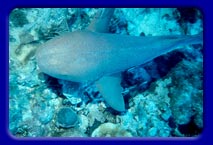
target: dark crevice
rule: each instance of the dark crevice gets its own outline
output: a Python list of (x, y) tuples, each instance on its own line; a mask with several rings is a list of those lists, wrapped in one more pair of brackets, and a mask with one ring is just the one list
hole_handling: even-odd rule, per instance
[(185, 135), (183, 136), (190, 136), (188, 137), (200, 135), (202, 131), (202, 128), (200, 128), (195, 124), (194, 117), (191, 117), (191, 119), (189, 123), (181, 125), (178, 125), (178, 128), (181, 133)]

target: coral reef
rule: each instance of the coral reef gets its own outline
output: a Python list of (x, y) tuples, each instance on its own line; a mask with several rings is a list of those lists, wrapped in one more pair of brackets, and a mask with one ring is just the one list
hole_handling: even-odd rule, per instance
[[(39, 46), (48, 40), (65, 32), (85, 29), (93, 18), (99, 9), (97, 8), (27, 8), (25, 9), (14, 9), (11, 13), (9, 19), (9, 114), (9, 132), (16, 137), (147, 137), (196, 136), (202, 133), (203, 125), (203, 50), (202, 45), (195, 45), (187, 46), (159, 57), (143, 65), (128, 69), (122, 72), (122, 82), (121, 84), (124, 89), (125, 103), (127, 110), (121, 113), (113, 111), (104, 101), (94, 84), (78, 84), (71, 82), (55, 79), (40, 72), (35, 60), (35, 52)], [(185, 34), (190, 35), (196, 34), (203, 31), (203, 24), (202, 15), (199, 10), (186, 8), (182, 9), (178, 8), (166, 8), (162, 9), (156, 8), (117, 8), (110, 22), (110, 32), (125, 35), (139, 36), (143, 37), (148, 36)]]

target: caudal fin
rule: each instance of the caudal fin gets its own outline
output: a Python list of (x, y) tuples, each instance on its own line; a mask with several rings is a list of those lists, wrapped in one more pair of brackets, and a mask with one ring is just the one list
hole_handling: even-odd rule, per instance
[(195, 35), (192, 35), (191, 38), (191, 43), (194, 44), (199, 44), (203, 43), (203, 32), (200, 33)]
[(196, 44), (203, 44), (203, 32), (200, 33), (195, 35), (188, 35), (182, 38), (184, 39), (180, 40), (182, 41), (183, 45)]

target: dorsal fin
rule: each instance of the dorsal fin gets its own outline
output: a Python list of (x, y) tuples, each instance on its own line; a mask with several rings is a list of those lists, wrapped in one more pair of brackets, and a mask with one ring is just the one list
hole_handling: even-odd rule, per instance
[(114, 12), (115, 8), (104, 8), (100, 9), (96, 15), (93, 20), (90, 24), (87, 29), (88, 30), (95, 32), (106, 33), (109, 31), (109, 23), (112, 16)]

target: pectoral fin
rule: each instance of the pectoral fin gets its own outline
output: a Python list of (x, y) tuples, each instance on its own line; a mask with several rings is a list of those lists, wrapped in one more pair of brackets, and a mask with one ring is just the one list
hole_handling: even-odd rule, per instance
[(121, 93), (122, 93), (123, 89), (120, 84), (121, 80), (121, 78), (114, 77), (110, 76), (107, 76), (103, 77), (95, 83), (99, 91), (107, 103), (114, 109), (121, 112), (124, 111), (125, 111), (125, 106), (124, 99)]

